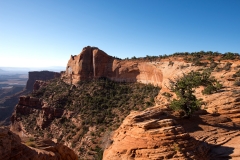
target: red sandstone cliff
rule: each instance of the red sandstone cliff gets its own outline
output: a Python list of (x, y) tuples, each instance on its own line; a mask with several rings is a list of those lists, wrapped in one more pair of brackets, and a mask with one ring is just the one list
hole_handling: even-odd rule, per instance
[(150, 83), (160, 85), (162, 81), (162, 72), (156, 67), (145, 62), (122, 61), (112, 57), (108, 55), (103, 51), (95, 47), (84, 47), (82, 51), (79, 55), (71, 56), (68, 62), (66, 70), (62, 75), (62, 77), (66, 82), (75, 84), (82, 80), (88, 80), (103, 77), (105, 77), (118, 82), (124, 81), (127, 82), (135, 82)]
[(174, 120), (170, 118), (166, 115), (165, 111), (158, 107), (154, 107), (141, 112), (133, 112), (124, 120), (122, 124), (114, 133), (112, 140), (113, 143), (105, 149), (103, 159), (106, 160), (116, 160), (129, 159), (133, 160), (137, 159), (141, 160), (146, 159), (150, 160), (163, 159), (198, 159), (205, 160), (209, 159), (209, 153), (210, 147), (206, 143), (198, 141), (193, 138), (187, 133), (185, 132), (184, 128), (180, 125)]

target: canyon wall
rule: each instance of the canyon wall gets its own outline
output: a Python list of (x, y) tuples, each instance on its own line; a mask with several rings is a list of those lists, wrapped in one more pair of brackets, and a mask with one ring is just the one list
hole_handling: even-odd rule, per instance
[(66, 71), (62, 73), (62, 78), (65, 82), (75, 84), (81, 81), (89, 80), (104, 77), (119, 82), (134, 82), (151, 83), (156, 85), (160, 85), (162, 81), (162, 72), (153, 65), (146, 62), (137, 62), (117, 59), (108, 55), (103, 51), (95, 47), (84, 47), (82, 51), (79, 55), (71, 56), (66, 68)]

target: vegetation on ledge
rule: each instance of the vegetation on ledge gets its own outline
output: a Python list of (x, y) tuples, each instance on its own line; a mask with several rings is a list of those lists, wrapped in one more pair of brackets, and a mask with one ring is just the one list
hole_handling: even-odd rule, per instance
[[(78, 151), (80, 155), (86, 154), (89, 155), (95, 153), (95, 159), (99, 159), (96, 157), (101, 157), (106, 141), (104, 137), (109, 136), (111, 131), (117, 129), (125, 117), (129, 114), (131, 110), (143, 110), (156, 104), (154, 99), (158, 94), (161, 88), (149, 84), (135, 83), (115, 82), (105, 78), (96, 80), (80, 82), (75, 86), (67, 84), (59, 79), (50, 80), (47, 84), (35, 92), (33, 92), (31, 96), (40, 98), (47, 102), (50, 107), (57, 108), (61, 108), (74, 113), (70, 118), (65, 116), (65, 115), (60, 118), (55, 118), (48, 127), (42, 129), (31, 126), (28, 122), (36, 122), (37, 115), (34, 113), (28, 116), (21, 116), (25, 127), (29, 133), (32, 133), (41, 137), (44, 136), (50, 138), (55, 138), (59, 141), (67, 142), (71, 144), (72, 148)], [(91, 141), (90, 141), (92, 148), (85, 147), (84, 137), (91, 137)], [(54, 125), (58, 129), (51, 130)], [(75, 123), (73, 123), (73, 119), (75, 119)]]
[(239, 53), (228, 52), (224, 53), (209, 51), (200, 51), (196, 52), (177, 52), (169, 55), (163, 54), (165, 55), (153, 56), (147, 55), (144, 57), (137, 57), (133, 56), (132, 58), (128, 58), (128, 57), (123, 60), (139, 60), (150, 61), (154, 61), (167, 58), (179, 56), (183, 57), (185, 61), (192, 62), (194, 62), (202, 60), (207, 60), (212, 61), (212, 59), (218, 57), (218, 60), (239, 60), (240, 58), (240, 57)]

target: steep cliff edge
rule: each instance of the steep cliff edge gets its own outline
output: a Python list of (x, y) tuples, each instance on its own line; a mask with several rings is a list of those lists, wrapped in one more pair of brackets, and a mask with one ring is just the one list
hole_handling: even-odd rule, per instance
[(59, 77), (60, 77), (60, 73), (56, 72), (46, 71), (31, 71), (33, 72), (29, 72), (28, 79), (26, 86), (26, 88), (28, 91), (32, 91), (33, 89), (34, 84), (36, 80), (42, 80), (44, 81), (52, 79)]
[[(22, 96), (28, 94), (28, 93), (33, 91), (33, 89), (38, 89), (41, 85), (45, 85), (43, 83), (44, 80), (45, 81), (59, 77), (60, 77), (60, 73), (48, 71), (32, 71), (34, 72), (29, 72), (29, 75), (28, 80), (26, 86), (26, 88), (24, 89), (20, 87), (19, 88), (15, 87), (12, 89), (14, 89), (11, 94), (4, 95), (2, 92), (2, 96), (5, 96), (1, 98), (0, 99), (0, 124), (9, 125), (10, 123), (10, 118), (14, 110), (14, 108), (18, 102), (19, 96)], [(43, 80), (43, 81), (39, 81), (39, 80)]]
[(75, 84), (80, 81), (95, 79), (102, 77), (105, 77), (118, 82), (136, 82), (149, 83), (157, 85), (160, 85), (162, 81), (162, 72), (155, 67), (157, 66), (150, 65), (147, 63), (141, 62), (125, 61), (117, 59), (108, 55), (103, 51), (95, 47), (84, 47), (82, 51), (79, 55), (71, 56), (68, 62), (66, 70), (62, 75), (64, 81), (69, 83)]

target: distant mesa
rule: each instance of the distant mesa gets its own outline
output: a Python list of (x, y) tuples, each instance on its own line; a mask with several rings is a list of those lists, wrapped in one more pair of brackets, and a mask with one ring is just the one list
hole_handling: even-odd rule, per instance
[(87, 46), (83, 48), (82, 52), (78, 55), (71, 56), (66, 67), (66, 71), (62, 73), (61, 77), (65, 82), (75, 84), (81, 81), (96, 79), (103, 77), (108, 78), (114, 81), (121, 82), (135, 82), (150, 83), (158, 85), (162, 83), (162, 72), (155, 67), (146, 63), (137, 62), (120, 60), (109, 55), (103, 51), (96, 47)]
[(60, 73), (56, 72), (48, 71), (31, 71), (33, 72), (29, 72), (29, 77), (26, 85), (26, 89), (30, 91), (34, 90), (33, 89), (34, 84), (36, 80), (42, 80), (44, 81), (52, 79), (59, 77), (60, 77)]

